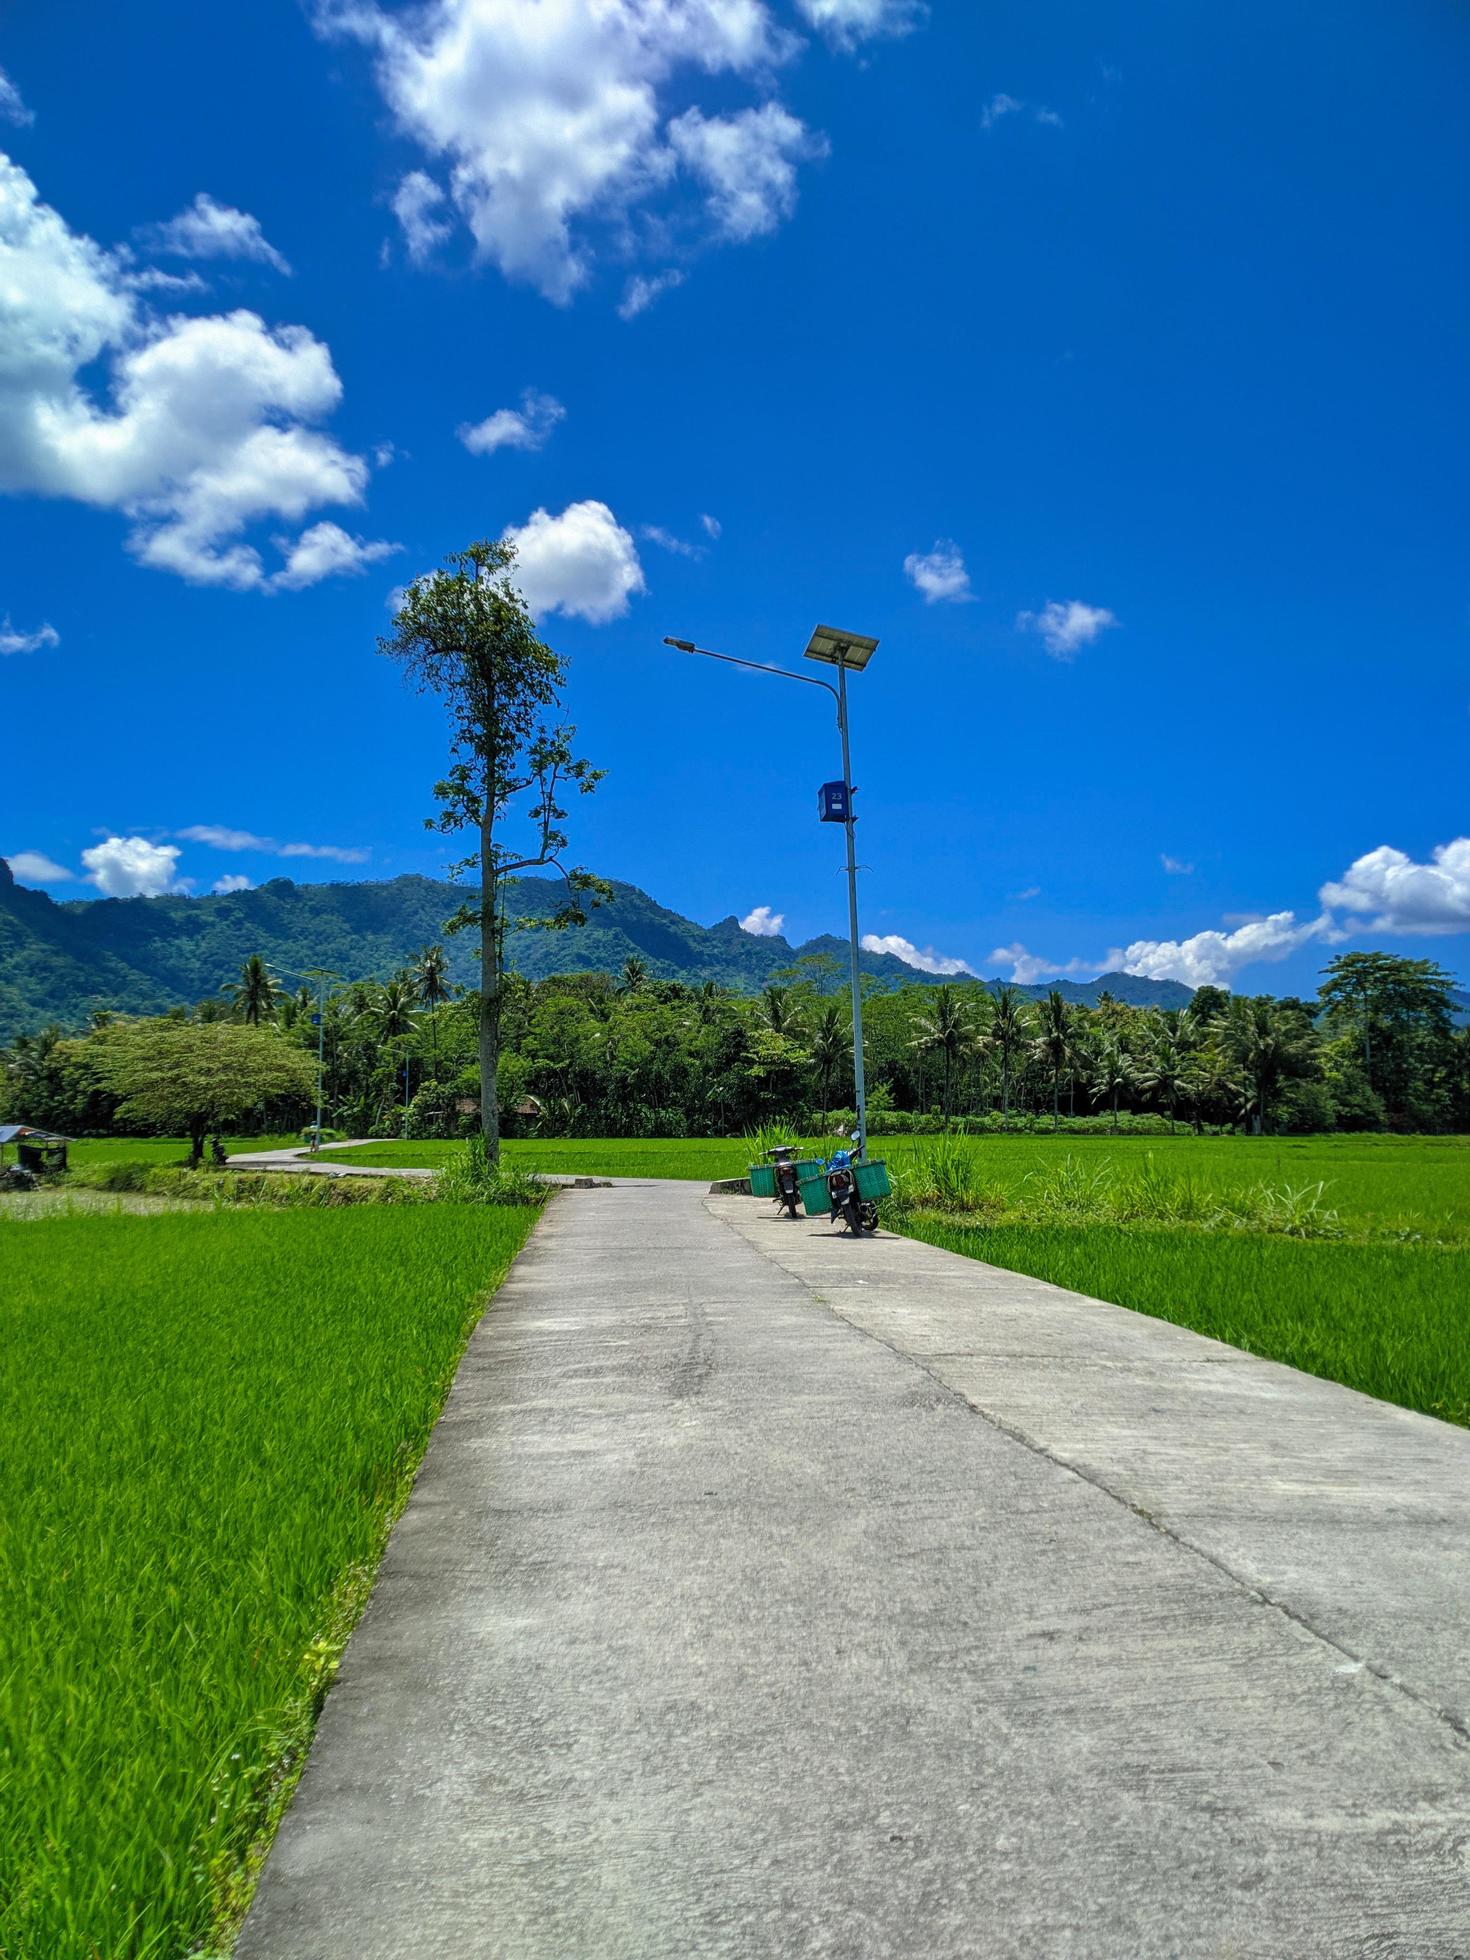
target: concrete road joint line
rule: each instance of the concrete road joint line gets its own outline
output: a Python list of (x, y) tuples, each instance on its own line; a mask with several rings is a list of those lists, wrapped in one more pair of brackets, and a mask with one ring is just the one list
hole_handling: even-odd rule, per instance
[(812, 1302), (861, 1336), (876, 1343), (917, 1370), (990, 1427), (1093, 1488), (1134, 1515), (1175, 1546), (1207, 1564), (1259, 1604), (1282, 1615), (1333, 1652), (1408, 1699), (1414, 1706), (1444, 1726), (1461, 1748), (1470, 1745), (1470, 1727), (1391, 1670), (1357, 1652), (1284, 1601), (1274, 1597), (1217, 1555), (1187, 1538), (1098, 1475), (1060, 1455), (1017, 1426), (983, 1406), (940, 1375), (920, 1357), (858, 1323), (770, 1251), (747, 1238), (732, 1221), (721, 1217), (706, 1201), (705, 1210), (737, 1238), (761, 1253), (766, 1260), (804, 1288)]

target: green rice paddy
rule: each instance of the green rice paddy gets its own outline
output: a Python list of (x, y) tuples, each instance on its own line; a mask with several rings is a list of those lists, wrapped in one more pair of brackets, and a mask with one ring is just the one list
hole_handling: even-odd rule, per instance
[(244, 1904), (262, 1832), (284, 1805), (313, 1720), (475, 1320), (529, 1231), (535, 1212), (487, 1205), (285, 1211), (242, 1209), (149, 1216), (71, 1216), (0, 1225), (0, 1912), (0, 1951), (10, 1960), (134, 1960), (204, 1951)]

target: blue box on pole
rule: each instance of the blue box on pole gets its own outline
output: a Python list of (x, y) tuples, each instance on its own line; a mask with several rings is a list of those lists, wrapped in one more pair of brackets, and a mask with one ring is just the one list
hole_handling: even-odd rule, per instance
[(847, 823), (849, 815), (849, 790), (846, 782), (838, 781), (821, 784), (818, 795), (819, 821)]

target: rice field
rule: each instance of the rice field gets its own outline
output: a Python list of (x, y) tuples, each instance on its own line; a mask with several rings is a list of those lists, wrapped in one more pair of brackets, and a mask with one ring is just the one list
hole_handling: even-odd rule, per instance
[[(1026, 1208), (1041, 1177), (1070, 1158), (1089, 1172), (1104, 1170), (1126, 1178), (1151, 1161), (1157, 1171), (1219, 1198), (1243, 1194), (1262, 1182), (1296, 1189), (1323, 1183), (1323, 1197), (1349, 1231), (1400, 1232), (1470, 1242), (1470, 1137), (1338, 1136), (1295, 1138), (1233, 1136), (1121, 1137), (1034, 1134), (957, 1139), (874, 1137), (870, 1154), (885, 1157), (900, 1176), (923, 1161), (939, 1142), (966, 1155), (978, 1188), (1007, 1207)], [(743, 1139), (539, 1139), (507, 1141), (505, 1159), (518, 1167), (568, 1174), (713, 1180), (744, 1175), (749, 1154)], [(330, 1153), (335, 1161), (438, 1168), (463, 1147), (458, 1143), (382, 1141)], [(813, 1143), (822, 1154), (838, 1145), (830, 1138)]]
[(248, 1208), (146, 1216), (65, 1216), (0, 1226), (0, 1822), (0, 1952), (17, 1960), (154, 1960), (209, 1950), (243, 1908), (263, 1835), (288, 1798), (318, 1708), (476, 1318), (526, 1237), (534, 1209), (445, 1204), (279, 1212)]

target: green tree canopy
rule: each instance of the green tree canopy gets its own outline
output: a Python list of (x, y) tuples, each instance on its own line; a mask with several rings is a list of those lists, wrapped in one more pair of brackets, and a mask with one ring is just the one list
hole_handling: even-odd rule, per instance
[(201, 1161), (206, 1133), (233, 1124), (263, 1103), (282, 1102), (307, 1108), (314, 1092), (315, 1072), (310, 1056), (278, 1034), (246, 1024), (226, 1022), (195, 1023), (160, 1019), (115, 1022), (85, 1039), (86, 1062), (102, 1086), (118, 1100), (118, 1117), (166, 1133), (175, 1129), (189, 1135), (193, 1163)]

